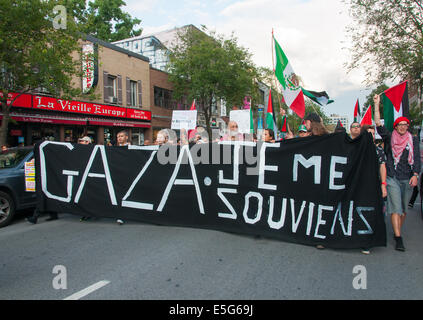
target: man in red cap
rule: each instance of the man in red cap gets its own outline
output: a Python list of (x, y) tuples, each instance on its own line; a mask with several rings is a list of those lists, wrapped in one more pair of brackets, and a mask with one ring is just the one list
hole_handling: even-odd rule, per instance
[(395, 120), (392, 134), (381, 124), (379, 107), (380, 103), (380, 95), (374, 95), (375, 117), (375, 122), (377, 126), (377, 130), (384, 142), (387, 159), (386, 165), (387, 173), (387, 213), (391, 215), (391, 222), (393, 227), (395, 243), (396, 241), (395, 249), (401, 251), (405, 251), (403, 240), (401, 234), (401, 229), (406, 217), (408, 205), (413, 189), (418, 183), (418, 179), (421, 167), (419, 144), (418, 139), (413, 137), (408, 130), (410, 123), (409, 119), (405, 117), (400, 117)]

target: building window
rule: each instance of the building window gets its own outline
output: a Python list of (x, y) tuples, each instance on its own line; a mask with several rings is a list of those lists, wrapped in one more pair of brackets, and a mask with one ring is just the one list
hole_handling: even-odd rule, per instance
[(108, 76), (107, 82), (108, 80), (109, 96), (111, 98), (116, 98), (117, 100), (117, 79), (115, 76), (109, 75)]
[(133, 106), (138, 106), (137, 99), (138, 93), (137, 86), (137, 82), (135, 81), (130, 81), (130, 105)]
[(174, 109), (176, 105), (174, 101), (172, 99), (172, 92), (173, 91), (158, 87), (154, 86), (154, 102), (155, 106), (157, 106), (169, 109)]

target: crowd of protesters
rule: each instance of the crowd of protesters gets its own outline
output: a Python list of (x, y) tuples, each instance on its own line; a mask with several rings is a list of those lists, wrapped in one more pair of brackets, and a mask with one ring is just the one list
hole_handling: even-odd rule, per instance
[[(379, 110), (380, 100), (379, 95), (374, 95), (375, 125), (361, 125), (357, 122), (353, 122), (350, 126), (350, 132), (347, 136), (351, 141), (358, 138), (365, 133), (372, 134), (379, 165), (379, 175), (381, 183), (381, 193), (386, 205), (384, 209), (385, 214), (390, 217), (394, 236), (396, 250), (405, 251), (404, 242), (402, 236), (402, 228), (407, 214), (407, 210), (413, 207), (418, 193), (417, 185), (420, 177), (421, 163), (419, 139), (409, 132), (410, 120), (405, 117), (398, 117), (394, 123), (392, 133), (381, 123)], [(280, 134), (269, 128), (262, 129), (259, 137), (255, 134), (244, 135), (239, 132), (238, 125), (235, 121), (230, 121), (226, 133), (221, 136), (210, 138), (205, 127), (198, 126), (193, 130), (181, 129), (179, 139), (174, 130), (164, 129), (158, 132), (153, 145), (178, 145), (195, 144), (225, 141), (261, 141), (271, 143), (296, 138), (303, 138), (311, 136), (321, 136), (329, 133), (318, 113), (309, 113), (297, 130), (296, 137), (287, 125), (287, 132)], [(130, 145), (128, 133), (123, 129), (117, 134), (115, 146), (126, 146)], [(78, 139), (78, 144), (91, 144), (92, 140), (87, 135)], [(346, 134), (346, 129), (339, 123), (333, 132)], [(39, 213), (35, 212), (34, 216), (27, 220), (36, 224)], [(57, 213), (50, 213), (49, 221), (57, 219)], [(364, 254), (370, 254), (370, 248), (361, 248)], [(117, 223), (121, 225), (125, 222), (121, 219), (117, 219)], [(382, 139), (375, 140), (376, 131)], [(318, 244), (317, 249), (324, 249), (324, 245)], [(150, 145), (150, 141), (145, 140), (143, 145)], [(82, 217), (81, 222), (90, 218)]]

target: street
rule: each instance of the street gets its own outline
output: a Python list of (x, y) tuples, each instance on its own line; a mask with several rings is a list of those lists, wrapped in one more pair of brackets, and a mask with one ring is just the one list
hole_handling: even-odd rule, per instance
[[(181, 300), (190, 299), (208, 300), (213, 299), (222, 300), (245, 299), (249, 300), (326, 299), (348, 299), (357, 300), (380, 299), (423, 299), (423, 221), (420, 215), (420, 199), (408, 215), (404, 228), (405, 252), (395, 251), (393, 237), (389, 221), (387, 225), (388, 247), (373, 248), (370, 255), (364, 255), (358, 250), (318, 250), (313, 247), (282, 242), (268, 239), (207, 230), (150, 225), (129, 221), (120, 227), (113, 219), (100, 219), (81, 222), (79, 216), (61, 214), (58, 221), (45, 222), (47, 216), (42, 216), (37, 225), (31, 225), (22, 218), (18, 219), (10, 226), (0, 229), (0, 300), (30, 299), (41, 300), (83, 299), (148, 300), (152, 299)], [(352, 271), (357, 266), (364, 266), (365, 289), (355, 289), (353, 283), (358, 274)], [(63, 288), (57, 288), (57, 283), (61, 284)]]

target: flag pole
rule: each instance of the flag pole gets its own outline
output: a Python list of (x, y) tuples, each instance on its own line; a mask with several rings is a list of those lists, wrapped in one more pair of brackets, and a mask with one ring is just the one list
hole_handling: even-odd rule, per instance
[[(272, 38), (271, 42), (272, 56), (272, 60), (273, 76), (272, 78), (276, 89), (278, 88), (277, 85), (278, 82), (276, 80), (275, 70), (274, 55), (274, 31), (272, 27)], [(281, 102), (281, 98), (278, 90), (276, 90), (277, 98), (278, 96), (279, 111), (279, 113), (282, 107)], [(290, 131), (288, 121), (288, 119), (287, 122), (287, 129), (289, 133)], [(288, 117), (286, 114), (286, 116), (286, 120)], [(283, 127), (283, 123), (281, 124)], [(281, 120), (283, 121), (283, 119)]]

